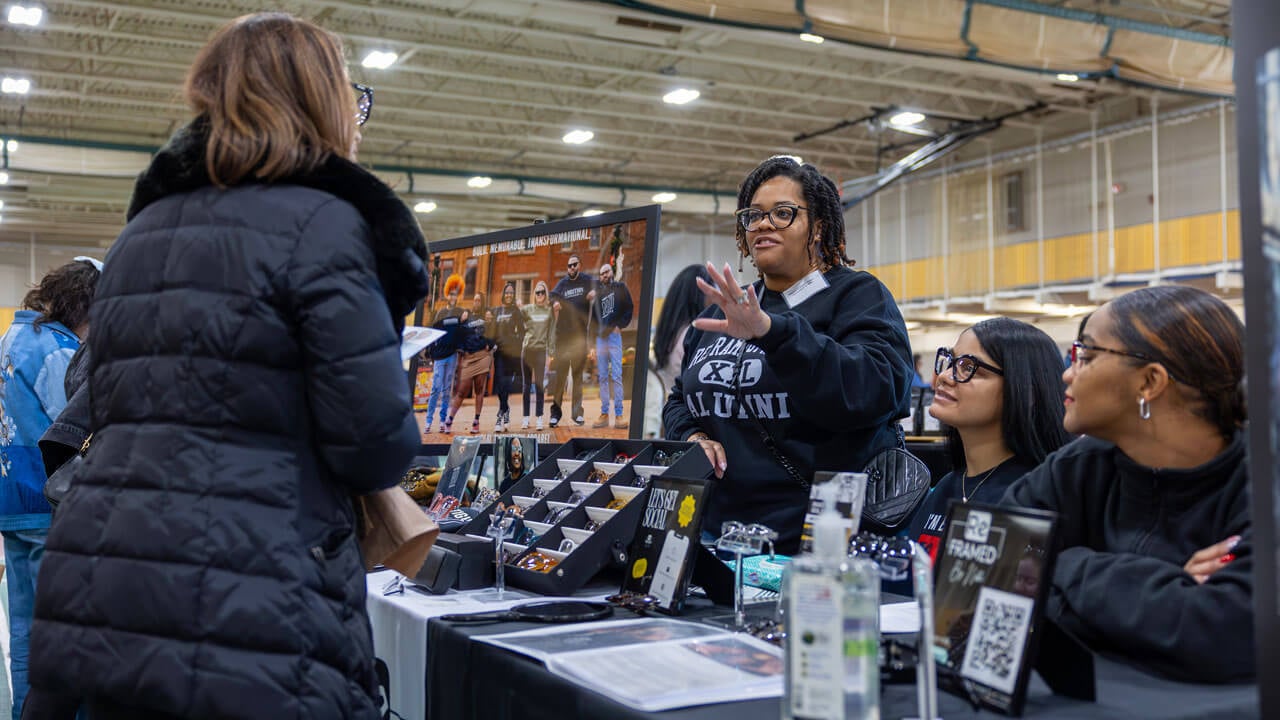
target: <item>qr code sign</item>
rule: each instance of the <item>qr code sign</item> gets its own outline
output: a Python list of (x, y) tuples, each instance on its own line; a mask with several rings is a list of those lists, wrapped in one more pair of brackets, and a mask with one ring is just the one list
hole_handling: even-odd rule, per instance
[(1033, 599), (988, 587), (982, 587), (979, 592), (977, 608), (972, 624), (961, 669), (961, 676), (1008, 693), (1012, 693), (1017, 679), (1032, 613)]

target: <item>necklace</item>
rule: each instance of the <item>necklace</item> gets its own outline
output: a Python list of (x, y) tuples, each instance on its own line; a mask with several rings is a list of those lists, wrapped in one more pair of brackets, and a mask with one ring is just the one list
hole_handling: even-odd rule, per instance
[[(978, 482), (974, 489), (973, 493), (976, 493), (992, 474), (1011, 459), (1011, 457), (1002, 461), (987, 471)], [(962, 477), (962, 499), (966, 504), (969, 500), (970, 495), (966, 490), (966, 485), (967, 475)]]

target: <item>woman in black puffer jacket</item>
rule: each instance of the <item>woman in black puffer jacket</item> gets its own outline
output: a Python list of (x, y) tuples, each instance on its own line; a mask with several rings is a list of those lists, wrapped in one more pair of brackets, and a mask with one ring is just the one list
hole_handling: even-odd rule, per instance
[(201, 52), (187, 78), (186, 95), (198, 117), (175, 135), (137, 182), (126, 228), (110, 251), (93, 308), (89, 380), (92, 444), (48, 537), (32, 634), (31, 679), (39, 701), (63, 697), (84, 702), (92, 717), (277, 718), (376, 718), (376, 690), (363, 570), (350, 497), (394, 485), (419, 444), (398, 347), (403, 318), (426, 290), (425, 245), (415, 219), (389, 188), (351, 161), (370, 102), (356, 102), (336, 36), (284, 13), (239, 18), (220, 30)]

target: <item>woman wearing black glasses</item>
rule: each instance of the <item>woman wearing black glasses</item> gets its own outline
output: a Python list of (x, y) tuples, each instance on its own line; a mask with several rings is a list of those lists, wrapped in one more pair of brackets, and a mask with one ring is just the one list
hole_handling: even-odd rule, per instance
[(765, 524), (779, 533), (778, 551), (797, 550), (811, 481), (816, 470), (861, 470), (875, 453), (898, 442), (896, 419), (907, 416), (913, 368), (905, 324), (889, 291), (870, 274), (854, 270), (846, 252), (842, 208), (836, 186), (813, 167), (778, 156), (762, 163), (745, 179), (738, 193), (738, 251), (756, 266), (761, 280), (741, 288), (727, 263), (722, 270), (707, 264), (713, 283), (697, 280), (711, 305), (686, 335), (683, 367), (664, 410), (663, 421), (668, 439), (697, 441), (721, 478), (704, 526), (716, 532), (726, 520)]
[(93, 304), (89, 367), (92, 443), (49, 533), (32, 632), (30, 717), (55, 715), (41, 700), (74, 706), (82, 697), (94, 718), (237, 717), (378, 718), (379, 714), (365, 579), (351, 497), (395, 485), (420, 444), (399, 351), (402, 320), (428, 290), (425, 244), (416, 220), (392, 190), (354, 162), (359, 124), (368, 118), (372, 93), (351, 87), (339, 37), (282, 12), (242, 17), (221, 28), (198, 54), (186, 80), (185, 97), (197, 116), (158, 152), (135, 186), (126, 226), (111, 249)]
[(936, 483), (910, 523), (909, 537), (923, 544), (935, 557), (950, 500), (997, 503), (1013, 481), (1022, 476), (1071, 439), (1062, 424), (1062, 363), (1056, 343), (1044, 332), (1028, 324), (1007, 318), (992, 318), (962, 331), (954, 348), (938, 348), (935, 364), (934, 397), (929, 412), (947, 427), (947, 446), (953, 470)]
[(1065, 373), (1065, 429), (1087, 435), (1059, 451), (1009, 489), (1004, 502), (1059, 512), (1060, 542), (1047, 616), (1100, 652), (1116, 654), (1150, 670), (1177, 679), (1202, 682), (1245, 682), (1254, 676), (1251, 531), (1243, 425), (1246, 418), (1243, 391), (1243, 326), (1233, 311), (1217, 297), (1184, 285), (1143, 288), (1110, 301), (1090, 317), (1072, 351), (1072, 363)]

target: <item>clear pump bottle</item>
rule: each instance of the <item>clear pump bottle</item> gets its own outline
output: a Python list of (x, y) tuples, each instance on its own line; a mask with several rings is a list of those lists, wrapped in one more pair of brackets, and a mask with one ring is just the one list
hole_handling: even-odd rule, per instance
[(796, 557), (788, 566), (782, 585), (783, 614), (786, 622), (785, 675), (781, 717), (785, 720), (880, 720), (878, 650), (880, 573), (874, 561), (847, 556), (848, 539), (846, 524), (837, 511), (835, 482), (819, 486), (824, 507), (814, 523), (814, 552)]

